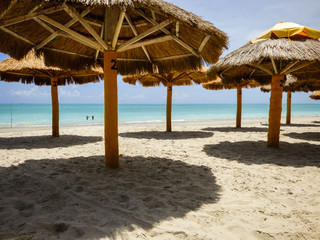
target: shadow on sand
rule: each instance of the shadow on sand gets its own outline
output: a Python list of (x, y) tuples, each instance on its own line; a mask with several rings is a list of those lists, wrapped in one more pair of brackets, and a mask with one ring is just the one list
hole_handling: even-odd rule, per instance
[(263, 127), (243, 127), (239, 128), (231, 127), (210, 127), (202, 129), (204, 131), (211, 131), (216, 132), (214, 131), (221, 132), (268, 132), (268, 129)]
[(152, 158), (121, 156), (121, 169), (109, 169), (105, 167), (104, 156), (92, 156), (87, 158), (79, 157), (68, 159), (44, 160), (28, 160), (18, 166), (4, 167), (0, 168), (0, 239), (9, 238), (25, 235), (30, 235), (35, 239), (98, 239), (106, 237), (121, 239), (136, 228), (136, 238), (146, 238), (137, 234), (151, 228), (157, 223), (168, 218), (180, 218), (191, 211), (195, 211), (204, 204), (216, 203), (219, 199), (219, 187), (210, 169), (204, 166), (189, 165), (181, 161), (175, 161), (165, 158)]
[(120, 133), (119, 136), (128, 138), (147, 139), (168, 140), (188, 139), (199, 138), (209, 138), (213, 136), (213, 133), (209, 132), (195, 131), (179, 131), (169, 132), (149, 131), (142, 131), (140, 132), (132, 132)]
[[(314, 124), (303, 124), (295, 123), (297, 124), (293, 123), (289, 124), (283, 123), (281, 123), (281, 127), (320, 127), (320, 125)], [(268, 124), (266, 124), (262, 123), (264, 124), (260, 124), (264, 126), (268, 126)]]
[(45, 135), (43, 136), (34, 136), (16, 137), (0, 138), (0, 149), (27, 149), (46, 148), (48, 149), (62, 147), (67, 147), (102, 141), (104, 139), (101, 137), (87, 136), (67, 135), (63, 135), (59, 137), (53, 137), (50, 135)]
[(292, 138), (305, 140), (308, 141), (320, 141), (320, 132), (304, 132), (302, 133), (288, 133), (284, 134), (284, 135)]
[(211, 145), (205, 145), (203, 151), (209, 156), (221, 158), (233, 161), (236, 161), (250, 165), (253, 164), (273, 164), (281, 166), (291, 166), (296, 167), (313, 166), (320, 167), (320, 161), (319, 157), (320, 151), (320, 146), (312, 144), (306, 143), (294, 143), (280, 142), (280, 147), (278, 148), (267, 147), (266, 141), (261, 141), (255, 142), (251, 141), (233, 142), (226, 142), (228, 141), (217, 144)]

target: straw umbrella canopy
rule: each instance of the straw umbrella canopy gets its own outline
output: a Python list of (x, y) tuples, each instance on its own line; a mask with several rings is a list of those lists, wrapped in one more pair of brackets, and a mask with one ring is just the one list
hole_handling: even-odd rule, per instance
[(241, 123), (242, 105), (242, 88), (254, 88), (260, 86), (260, 84), (255, 82), (256, 81), (242, 81), (241, 83), (224, 85), (222, 82), (223, 81), (219, 78), (213, 81), (212, 80), (206, 83), (203, 83), (202, 85), (205, 89), (209, 90), (213, 90), (232, 89), (237, 89), (237, 104), (236, 123), (236, 127), (239, 128), (241, 127)]
[(316, 100), (320, 100), (320, 91), (318, 90), (319, 91), (314, 91), (310, 96), (310, 98)]
[[(286, 81), (285, 82), (282, 86), (283, 87), (283, 91), (287, 92), (287, 105), (286, 120), (286, 124), (290, 124), (291, 122), (291, 109), (292, 93), (295, 92), (307, 92), (311, 91), (320, 90), (320, 81), (316, 79), (312, 79), (304, 80), (306, 79), (298, 80), (294, 75), (290, 74), (289, 73), (286, 77)], [(270, 92), (271, 90), (271, 85), (265, 85), (260, 88), (262, 92)]]
[(0, 80), (7, 82), (19, 82), (27, 84), (33, 84), (41, 86), (43, 85), (47, 85), (51, 86), (52, 110), (52, 135), (55, 137), (59, 137), (59, 111), (58, 90), (58, 86), (75, 83), (76, 84), (83, 84), (91, 82), (99, 82), (101, 77), (103, 76), (103, 72), (101, 68), (85, 68), (81, 70), (63, 70), (57, 67), (49, 67), (44, 64), (43, 56), (36, 57), (34, 51), (30, 51), (23, 59), (19, 60), (11, 58), (6, 59), (0, 62)]
[(208, 22), (195, 15), (167, 2), (160, 0), (69, 0), (62, 1), (56, 0), (49, 1), (25, 0), (22, 5), (16, 0), (3, 0), (0, 5), (0, 51), (19, 59), (26, 54), (31, 48), (35, 48), (37, 53), (44, 52), (46, 64), (66, 68), (81, 68), (88, 65), (99, 64), (104, 67), (105, 101), (105, 146), (106, 164), (110, 167), (119, 167), (118, 134), (117, 103), (117, 74), (137, 74), (143, 72), (168, 72), (174, 70), (178, 71), (199, 69), (202, 63), (215, 63), (227, 45), (227, 35)]
[(167, 88), (166, 121), (166, 131), (171, 132), (172, 130), (171, 122), (172, 102), (172, 86), (180, 86), (193, 85), (193, 83), (198, 84), (209, 81), (206, 76), (207, 67), (203, 67), (201, 70), (193, 71), (178, 72), (164, 73), (163, 74), (159, 73), (134, 75), (128, 75), (123, 77), (123, 81), (130, 84), (134, 85), (138, 82), (145, 87), (151, 87), (158, 86), (161, 84)]
[(320, 31), (301, 26), (293, 23), (279, 23), (274, 27), (244, 46), (230, 53), (219, 61), (218, 63), (210, 67), (207, 73), (210, 78), (214, 78), (218, 74), (224, 84), (241, 82), (243, 79), (249, 81), (254, 80), (258, 82), (262, 85), (272, 84), (271, 91), (269, 117), (268, 137), (268, 141), (267, 145), (276, 147), (279, 146), (280, 127), (281, 114), (282, 86), (286, 79), (285, 75), (292, 73), (299, 81), (312, 79), (316, 80), (320, 80), (320, 42), (317, 40), (320, 36)]

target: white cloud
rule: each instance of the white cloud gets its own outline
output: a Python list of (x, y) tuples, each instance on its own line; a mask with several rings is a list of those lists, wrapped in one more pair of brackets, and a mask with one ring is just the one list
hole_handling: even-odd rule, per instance
[(63, 97), (78, 97), (80, 96), (80, 92), (78, 90), (74, 89), (70, 91), (66, 90), (62, 88), (59, 89), (60, 94), (59, 95)]
[(40, 90), (38, 86), (35, 86), (27, 90), (10, 90), (10, 94), (14, 96), (27, 97), (45, 96), (49, 96), (50, 94), (49, 92), (45, 91), (42, 89)]

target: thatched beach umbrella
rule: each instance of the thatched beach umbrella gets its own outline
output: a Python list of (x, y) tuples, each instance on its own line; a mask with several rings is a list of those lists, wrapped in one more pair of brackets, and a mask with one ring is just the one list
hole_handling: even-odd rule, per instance
[(172, 130), (171, 123), (172, 101), (172, 86), (180, 86), (193, 85), (193, 83), (198, 84), (208, 81), (206, 74), (207, 68), (203, 67), (202, 69), (194, 71), (177, 72), (165, 73), (162, 74), (158, 73), (148, 74), (132, 75), (128, 75), (123, 77), (123, 81), (127, 83), (135, 85), (138, 81), (143, 87), (151, 87), (158, 86), (161, 84), (167, 88), (167, 93), (166, 116), (166, 131), (171, 132)]
[(314, 91), (310, 96), (310, 98), (316, 100), (320, 100), (320, 91)]
[(236, 127), (239, 128), (241, 127), (242, 104), (242, 88), (254, 88), (259, 86), (259, 84), (254, 81), (244, 81), (241, 83), (235, 84), (231, 84), (225, 85), (223, 84), (221, 79), (219, 78), (213, 81), (212, 80), (206, 83), (203, 83), (202, 85), (205, 89), (212, 90), (232, 89), (237, 89), (237, 104), (236, 123)]
[(244, 46), (230, 53), (219, 61), (218, 63), (210, 67), (207, 73), (210, 79), (218, 74), (224, 84), (231, 83), (237, 83), (243, 80), (251, 81), (253, 79), (263, 85), (271, 83), (271, 91), (269, 117), (268, 138), (267, 145), (276, 147), (279, 146), (280, 125), (281, 115), (282, 85), (285, 81), (288, 74), (294, 74), (299, 81), (311, 79), (320, 79), (320, 42), (317, 40), (320, 36), (320, 31), (315, 30), (292, 23), (279, 23), (274, 27)]
[[(318, 80), (313, 79), (305, 80), (298, 80), (294, 75), (290, 74), (289, 73), (286, 77), (286, 81), (285, 82), (282, 86), (283, 87), (283, 91), (287, 92), (287, 105), (286, 120), (286, 124), (291, 124), (291, 109), (292, 93), (297, 92), (307, 92), (316, 90), (320, 90), (320, 81)], [(260, 88), (262, 92), (270, 92), (271, 90), (271, 85), (265, 85)]]
[(43, 85), (47, 85), (51, 86), (52, 110), (52, 135), (55, 137), (59, 137), (59, 111), (58, 90), (58, 86), (75, 83), (76, 84), (83, 84), (91, 82), (98, 82), (103, 75), (103, 72), (101, 68), (90, 68), (92, 69), (85, 68), (81, 70), (63, 70), (57, 67), (49, 67), (44, 64), (43, 56), (36, 57), (34, 51), (30, 51), (23, 59), (17, 60), (10, 58), (3, 60), (0, 64), (0, 80), (7, 82), (19, 82), (29, 84), (33, 84), (41, 86)]
[(110, 167), (119, 167), (117, 101), (117, 74), (137, 74), (143, 72), (161, 72), (192, 70), (199, 69), (203, 61), (207, 63), (215, 63), (227, 45), (227, 36), (213, 25), (197, 16), (174, 5), (160, 0), (58, 0), (44, 1), (36, 0), (2, 0), (0, 7), (0, 51), (19, 59), (26, 54), (31, 48), (35, 48), (37, 53), (43, 52), (47, 65), (52, 65), (64, 68), (81, 68), (88, 65), (99, 64), (104, 67), (105, 101), (105, 144), (106, 164)]

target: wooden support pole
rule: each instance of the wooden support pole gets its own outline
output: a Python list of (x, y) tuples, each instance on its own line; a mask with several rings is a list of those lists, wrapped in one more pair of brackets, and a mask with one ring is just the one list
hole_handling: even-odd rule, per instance
[(114, 168), (119, 168), (120, 164), (119, 163), (118, 133), (118, 107), (117, 84), (117, 55), (116, 51), (104, 51), (104, 88), (105, 94), (104, 98), (105, 118), (105, 127), (104, 132), (105, 140), (105, 159), (107, 167)]
[(269, 118), (268, 135), (267, 146), (272, 147), (278, 147), (279, 145), (280, 131), (281, 120), (282, 102), (282, 95), (283, 89), (281, 85), (282, 82), (284, 78), (284, 75), (279, 74), (277, 75), (272, 75), (271, 90), (270, 104), (269, 111)]
[(287, 91), (287, 107), (286, 120), (286, 124), (291, 124), (291, 101), (292, 97), (291, 95), (291, 91)]
[(59, 110), (58, 91), (58, 78), (51, 78), (51, 88), (52, 106), (52, 136), (55, 137), (59, 137)]
[(167, 84), (167, 100), (166, 117), (166, 130), (167, 132), (171, 132), (172, 131), (171, 122), (172, 103), (172, 84), (173, 83), (169, 82)]
[(241, 127), (241, 122), (242, 106), (242, 89), (243, 88), (239, 87), (237, 89), (237, 105), (236, 122), (236, 127), (239, 128)]

